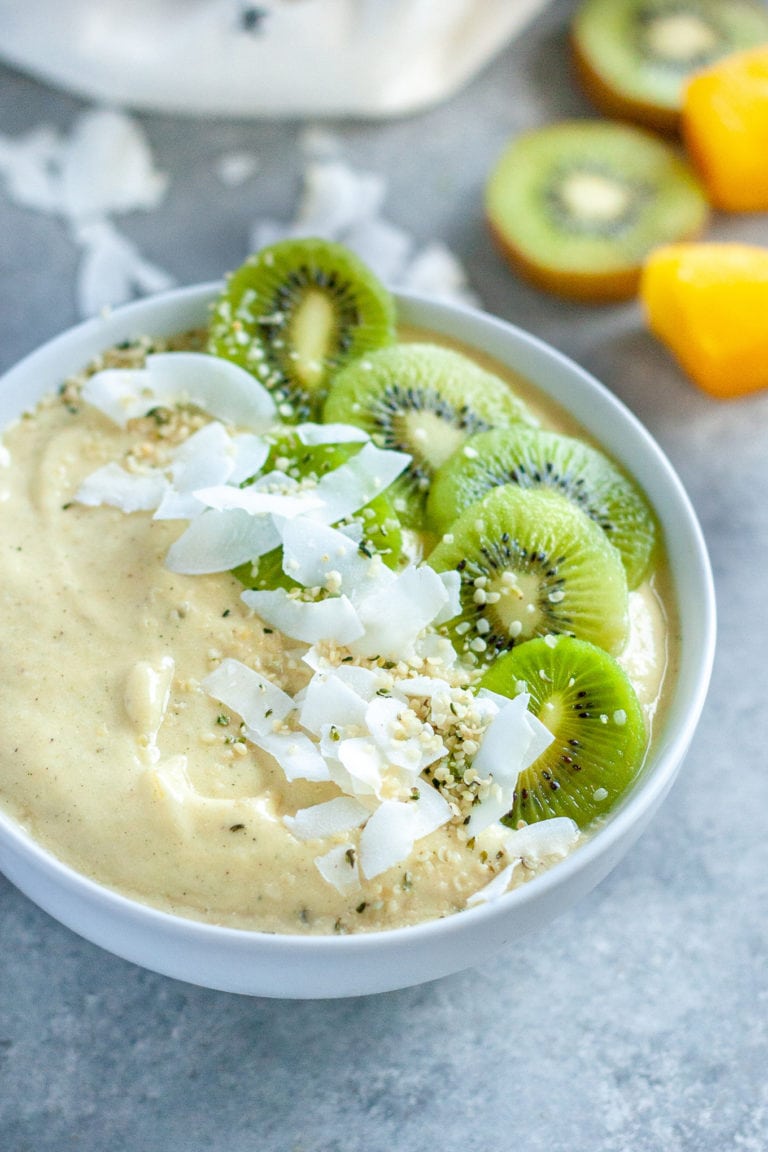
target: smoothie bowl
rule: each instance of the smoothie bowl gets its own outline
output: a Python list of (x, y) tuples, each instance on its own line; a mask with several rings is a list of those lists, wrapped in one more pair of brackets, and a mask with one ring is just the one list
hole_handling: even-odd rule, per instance
[(321, 242), (292, 241), (258, 254), (228, 280), (143, 301), (65, 333), (10, 371), (0, 387), (4, 664), (0, 694), (0, 869), (50, 914), (91, 941), (147, 968), (217, 989), (280, 997), (343, 996), (390, 990), (470, 967), (552, 918), (601, 880), (639, 836), (674, 780), (704, 705), (714, 648), (714, 601), (708, 559), (694, 513), (670, 465), (648, 434), (617, 400), (577, 366), (524, 332), (485, 315), (411, 296), (391, 297), (350, 254)]

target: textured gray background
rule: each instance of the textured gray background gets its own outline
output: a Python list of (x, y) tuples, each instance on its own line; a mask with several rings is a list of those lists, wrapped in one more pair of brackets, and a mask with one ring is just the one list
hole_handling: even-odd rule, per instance
[[(546, 931), (467, 973), (415, 989), (353, 1001), (282, 1003), (209, 992), (139, 970), (74, 937), (0, 878), (0, 1149), (4, 1152), (63, 1152), (69, 1150), (341, 1152), (514, 1150), (518, 1152), (763, 1152), (768, 1145), (768, 986), (766, 982), (768, 887), (764, 592), (768, 558), (768, 394), (721, 406), (692, 388), (648, 335), (635, 304), (587, 309), (545, 297), (514, 279), (491, 248), (479, 207), (484, 176), (505, 139), (522, 128), (591, 112), (569, 73), (564, 33), (572, 2), (560, 0), (460, 95), (433, 111), (389, 124), (332, 123), (349, 164), (388, 176), (387, 216), (424, 242), (439, 236), (459, 254), (487, 308), (551, 341), (595, 373), (639, 415), (666, 449), (693, 497), (711, 550), (720, 601), (719, 649), (710, 697), (695, 743), (673, 793), (640, 844), (600, 888)], [(141, 118), (160, 164), (173, 176), (168, 196), (157, 211), (120, 218), (120, 230), (183, 284), (217, 277), (245, 256), (249, 226), (258, 216), (291, 217), (303, 169), (298, 124), (192, 121), (150, 115)], [(73, 322), (76, 251), (62, 223), (14, 206), (0, 194), (0, 368)], [(24, 133), (44, 119), (67, 131), (84, 104), (0, 68), (0, 133)], [(252, 149), (261, 159), (259, 174), (239, 188), (224, 188), (212, 173), (215, 159), (228, 149)], [(712, 236), (768, 242), (768, 219), (749, 216), (716, 219)]]

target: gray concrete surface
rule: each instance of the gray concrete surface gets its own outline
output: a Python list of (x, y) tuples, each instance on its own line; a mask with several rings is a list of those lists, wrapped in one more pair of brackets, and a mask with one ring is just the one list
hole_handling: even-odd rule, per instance
[[(595, 373), (640, 416), (670, 455), (695, 502), (711, 552), (720, 602), (719, 650), (707, 709), (680, 779), (652, 827), (612, 876), (567, 916), (472, 971), (419, 988), (353, 1001), (280, 1003), (216, 993), (155, 976), (102, 952), (62, 928), (0, 877), (0, 1149), (4, 1152), (251, 1152), (407, 1152), (435, 1148), (448, 1152), (763, 1152), (768, 1146), (768, 810), (765, 574), (768, 569), (768, 394), (721, 406), (692, 388), (648, 335), (635, 304), (588, 309), (545, 297), (513, 278), (491, 247), (480, 213), (483, 178), (505, 138), (523, 128), (591, 111), (572, 78), (564, 49), (570, 0), (560, 0), (461, 94), (433, 111), (389, 124), (332, 123), (348, 162), (388, 176), (387, 216), (424, 242), (439, 236), (459, 254), (487, 308), (551, 341)], [(141, 121), (172, 185), (160, 208), (120, 219), (120, 229), (183, 284), (217, 277), (245, 256), (249, 226), (260, 216), (291, 216), (302, 172), (298, 124), (197, 121), (144, 115)], [(62, 223), (14, 205), (0, 192), (0, 368), (74, 321), (75, 246)], [(66, 130), (84, 104), (7, 69), (0, 69), (0, 132), (14, 136), (46, 120)], [(262, 161), (258, 174), (238, 188), (224, 188), (212, 170), (221, 151), (251, 149)], [(711, 235), (768, 243), (768, 218), (717, 218)]]

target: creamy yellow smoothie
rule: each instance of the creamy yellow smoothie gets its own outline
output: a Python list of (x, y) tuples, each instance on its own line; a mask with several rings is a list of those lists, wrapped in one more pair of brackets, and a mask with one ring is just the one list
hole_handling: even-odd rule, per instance
[[(183, 408), (161, 422), (152, 413), (119, 426), (80, 397), (85, 372), (4, 431), (0, 475), (0, 624), (3, 639), (0, 681), (0, 804), (35, 840), (76, 870), (132, 898), (169, 912), (217, 924), (277, 933), (343, 933), (385, 929), (445, 916), (465, 909), (507, 864), (501, 826), (471, 838), (461, 812), (417, 841), (404, 859), (369, 879), (357, 871), (355, 885), (329, 882), (317, 860), (336, 846), (353, 862), (361, 833), (355, 830), (306, 839), (297, 834), (296, 813), (340, 795), (333, 781), (288, 778), (272, 756), (245, 736), (241, 717), (205, 687), (213, 673), (237, 660), (294, 697), (314, 674), (304, 658), (307, 647), (267, 626), (242, 599), (243, 585), (231, 573), (183, 574), (170, 570), (165, 560), (184, 523), (154, 519), (151, 511), (83, 504), (76, 496), (95, 470), (116, 461), (133, 472), (165, 464), (180, 444), (211, 421), (207, 414)], [(630, 595), (630, 638), (619, 658), (635, 686), (652, 743), (667, 680), (675, 673), (676, 626), (661, 556), (652, 577)], [(442, 675), (469, 728), (476, 722), (466, 676), (428, 656), (406, 662), (345, 653), (339, 649), (326, 659), (375, 672), (383, 697), (405, 678)], [(564, 414), (495, 362), (491, 370), (506, 378), (548, 428), (577, 433)], [(551, 865), (567, 850), (525, 854), (507, 884), (513, 888)], [(109, 353), (102, 362), (126, 367), (142, 362), (139, 346)], [(453, 739), (456, 731), (441, 730), (431, 714), (435, 738)], [(425, 733), (423, 712), (414, 704), (418, 732)], [(424, 333), (404, 333), (402, 339), (424, 339)], [(195, 336), (181, 346), (196, 348)], [(566, 849), (578, 850), (579, 836)]]

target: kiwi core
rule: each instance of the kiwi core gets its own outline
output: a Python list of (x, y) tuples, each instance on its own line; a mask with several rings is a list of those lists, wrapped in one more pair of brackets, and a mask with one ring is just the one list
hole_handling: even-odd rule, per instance
[(516, 572), (506, 571), (490, 578), (486, 586), (485, 599), (494, 632), (509, 639), (521, 641), (533, 637), (539, 631), (543, 621), (543, 613), (539, 603), (541, 592), (540, 578), (532, 572)]
[(433, 468), (439, 467), (458, 449), (466, 438), (466, 431), (450, 423), (437, 412), (427, 409), (411, 411), (404, 410), (392, 420), (395, 438), (399, 443), (406, 444), (419, 461), (427, 463)]
[(718, 48), (719, 38), (715, 29), (697, 14), (680, 10), (657, 15), (649, 19), (645, 30), (644, 45), (648, 54), (655, 59), (675, 66), (688, 67), (693, 63), (707, 58)]
[(324, 360), (334, 346), (335, 313), (332, 302), (321, 291), (309, 291), (302, 298), (291, 319), (290, 332), (291, 344), (294, 349), (292, 355), (295, 373), (306, 386), (311, 387), (319, 383), (325, 370)]
[(612, 223), (625, 217), (632, 207), (632, 196), (629, 187), (608, 174), (602, 172), (576, 169), (566, 174), (559, 187), (558, 196), (563, 208), (571, 218), (586, 225)]

